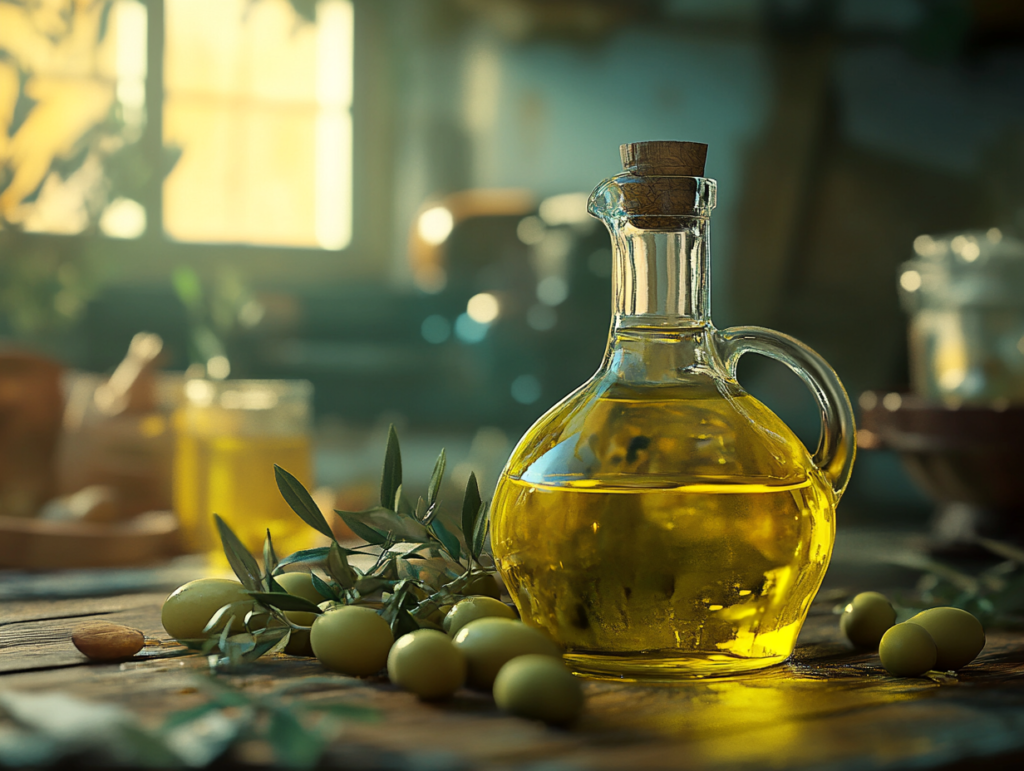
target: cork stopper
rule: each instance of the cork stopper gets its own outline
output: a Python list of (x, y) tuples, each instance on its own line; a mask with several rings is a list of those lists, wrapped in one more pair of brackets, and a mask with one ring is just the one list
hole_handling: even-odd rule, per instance
[(620, 145), (620, 155), (624, 170), (636, 176), (663, 175), (703, 177), (708, 145), (700, 143), (680, 141), (647, 141)]

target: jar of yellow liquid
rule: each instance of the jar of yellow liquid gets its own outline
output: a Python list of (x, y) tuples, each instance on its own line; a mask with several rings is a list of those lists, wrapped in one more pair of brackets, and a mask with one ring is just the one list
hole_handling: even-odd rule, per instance
[(283, 499), (276, 485), (274, 464), (281, 466), (310, 489), (313, 481), (310, 434), (311, 383), (303, 381), (255, 380), (217, 381), (194, 379), (185, 382), (184, 402), (175, 413), (176, 447), (173, 484), (175, 509), (179, 516), (184, 547), (191, 552), (209, 554), (213, 566), (228, 568), (213, 519), (215, 513), (225, 520), (248, 548), (259, 560), (268, 528), (271, 532), (276, 552), (281, 555), (312, 546), (317, 535), (294, 514)]
[[(802, 624), (830, 560), (835, 532), (835, 508), (849, 479), (854, 456), (854, 427), (850, 402), (835, 372), (811, 349), (784, 334), (753, 326), (718, 331), (710, 320), (710, 215), (716, 201), (716, 182), (703, 176), (706, 145), (683, 142), (644, 142), (621, 147), (624, 172), (600, 184), (590, 198), (589, 211), (609, 227), (613, 249), (613, 317), (606, 354), (594, 376), (543, 415), (518, 443), (498, 482), (492, 505), (492, 545), (496, 562), (524, 621), (545, 631), (565, 648), (565, 659), (579, 675), (630, 680), (664, 680), (734, 674), (780, 663), (792, 653)], [(737, 360), (751, 351), (782, 361), (810, 387), (822, 414), (822, 434), (817, 448), (811, 453), (786, 424), (741, 387), (736, 378)]]

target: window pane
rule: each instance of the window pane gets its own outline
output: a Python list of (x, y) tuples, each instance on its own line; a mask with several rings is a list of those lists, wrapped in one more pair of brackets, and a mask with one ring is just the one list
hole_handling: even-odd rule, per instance
[(184, 241), (227, 242), (341, 248), (351, 239), (351, 131), (352, 9), (349, 0), (320, 0), (314, 25), (303, 20), (286, 0), (166, 0), (164, 142), (181, 147), (182, 156), (164, 184), (164, 224), (169, 236)]
[(144, 126), (147, 8), (135, 0), (113, 2), (79, 3), (0, 2), (0, 227), (5, 221), (31, 232), (79, 234), (95, 223), (111, 236), (136, 237), (145, 229), (145, 214), (137, 200), (140, 191), (108, 175), (109, 169), (134, 156)]

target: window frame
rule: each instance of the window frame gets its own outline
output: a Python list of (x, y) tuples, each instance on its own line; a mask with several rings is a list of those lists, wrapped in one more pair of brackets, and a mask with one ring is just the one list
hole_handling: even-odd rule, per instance
[[(147, 229), (138, 239), (119, 239), (92, 232), (75, 235), (23, 233), (21, 237), (82, 261), (106, 285), (168, 283), (171, 272), (177, 267), (191, 267), (202, 278), (227, 268), (241, 273), (252, 286), (298, 287), (341, 281), (387, 281), (392, 273), (392, 147), (394, 105), (392, 99), (393, 67), (388, 56), (391, 27), (387, 12), (393, 0), (352, 0), (354, 17), (352, 136), (353, 147), (352, 240), (342, 250), (222, 242), (185, 242), (172, 240), (163, 230), (163, 178), (155, 174), (141, 202), (147, 213)], [(146, 123), (141, 141), (149, 159), (163, 156), (164, 0), (143, 0), (147, 9)]]

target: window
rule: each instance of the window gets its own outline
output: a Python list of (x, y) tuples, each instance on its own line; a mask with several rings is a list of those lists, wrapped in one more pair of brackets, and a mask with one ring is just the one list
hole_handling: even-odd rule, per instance
[(298, 0), (167, 0), (145, 3), (127, 0), (72, 4), (58, 0), (0, 1), (0, 221), (30, 232), (76, 235), (94, 228), (104, 235), (132, 239), (147, 232), (184, 243), (228, 243), (337, 250), (349, 245), (352, 235), (352, 178), (353, 10), (351, 0), (321, 0), (314, 4)]

